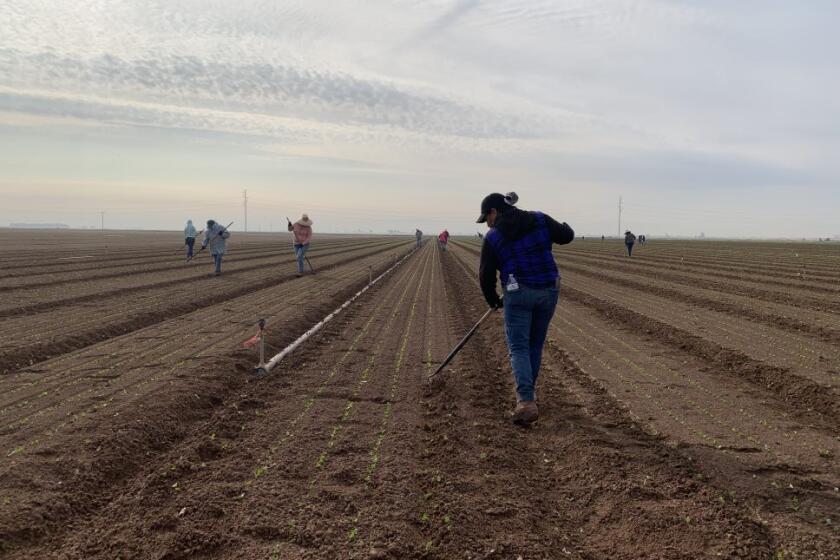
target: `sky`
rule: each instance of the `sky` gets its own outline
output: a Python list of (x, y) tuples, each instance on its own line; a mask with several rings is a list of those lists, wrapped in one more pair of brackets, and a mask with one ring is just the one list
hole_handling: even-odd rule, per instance
[(832, 1), (544, 0), (306, 0), (286, 2), (271, 0), (0, 0), (0, 224), (59, 222), (75, 227), (100, 227), (103, 211), (105, 228), (180, 229), (188, 217), (200, 223), (209, 218), (245, 229), (243, 190), (247, 190), (249, 231), (276, 231), (306, 211), (322, 232), (412, 231), (476, 233), (480, 201), (487, 193), (517, 191), (522, 209), (540, 209), (585, 235), (617, 234), (620, 196), (623, 226), (647, 235), (816, 238), (840, 234), (840, 137), (840, 4)]

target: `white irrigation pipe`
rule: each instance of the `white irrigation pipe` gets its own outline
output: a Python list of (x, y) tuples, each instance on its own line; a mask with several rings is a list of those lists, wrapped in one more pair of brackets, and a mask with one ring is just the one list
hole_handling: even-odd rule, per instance
[(350, 305), (370, 288), (399, 266), (417, 250), (413, 249), (401, 259), (375, 279), (370, 282), (353, 296), (315, 325), (264, 364), (255, 368), (255, 373), (262, 375), (267, 373), (283, 359), (319, 330), (342, 311)]

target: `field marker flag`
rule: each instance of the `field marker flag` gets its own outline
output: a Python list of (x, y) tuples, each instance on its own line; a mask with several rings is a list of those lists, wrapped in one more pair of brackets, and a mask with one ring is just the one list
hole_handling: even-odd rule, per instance
[(258, 323), (259, 329), (256, 334), (252, 337), (243, 342), (243, 348), (253, 348), (262, 338), (264, 334), (265, 323), (265, 319), (260, 319)]
[(260, 319), (258, 322), (259, 331), (254, 336), (244, 342), (243, 345), (247, 348), (251, 348), (259, 342), (259, 348), (260, 360), (258, 366), (254, 369), (254, 373), (258, 375), (264, 375), (266, 372), (265, 367), (265, 339), (264, 334), (266, 322), (265, 319)]
[(263, 333), (259, 332), (258, 333), (254, 335), (254, 336), (243, 342), (243, 347), (246, 348), (253, 348), (259, 341)]

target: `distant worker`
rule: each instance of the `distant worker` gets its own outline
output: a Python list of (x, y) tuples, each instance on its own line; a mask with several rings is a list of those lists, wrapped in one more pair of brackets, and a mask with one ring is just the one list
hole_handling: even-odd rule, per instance
[(483, 235), (481, 232), (477, 232), (477, 235), (478, 239), (483, 239), (484, 236)]
[(450, 235), (448, 231), (445, 229), (438, 235), (438, 243), (441, 250), (445, 251), (447, 246)]
[(644, 235), (640, 235), (639, 234), (638, 239), (640, 246), (644, 246), (646, 243), (646, 236)]
[(624, 241), (626, 246), (627, 252), (629, 257), (632, 257), (632, 252), (636, 237), (629, 229), (625, 233), (625, 239)]
[(215, 276), (221, 275), (221, 267), (223, 255), (226, 253), (226, 240), (231, 236), (225, 227), (211, 219), (207, 223), (204, 240), (202, 244), (202, 250), (208, 248), (214, 259), (215, 267)]
[[(547, 331), (559, 298), (559, 273), (552, 251), (552, 244), (567, 244), (574, 240), (574, 231), (565, 223), (559, 223), (542, 212), (520, 210), (514, 206), (519, 199), (515, 192), (505, 195), (493, 193), (483, 199), (478, 223), (486, 222), (489, 228), (482, 246), (479, 274), (483, 294), (490, 307), (504, 308), (505, 331), (516, 388), (517, 404), (511, 420), (518, 425), (527, 425), (537, 420), (539, 415), (535, 393)], [(496, 293), (497, 271), (502, 285), (503, 299)]]
[(417, 248), (420, 248), (422, 240), (423, 233), (420, 229), (416, 229), (415, 235), (416, 239), (416, 244)]
[(603, 234), (601, 237), (602, 242), (603, 241), (605, 240), (605, 236)]
[(195, 239), (198, 233), (191, 219), (189, 219), (184, 230), (185, 241), (186, 251), (186, 255), (187, 259), (193, 258), (193, 254)]
[(305, 212), (300, 219), (293, 224), (287, 217), (288, 231), (293, 233), (294, 241), (294, 248), (297, 261), (297, 276), (302, 276), (304, 272), (304, 263), (306, 252), (308, 251), (312, 235), (312, 227), (313, 223)]

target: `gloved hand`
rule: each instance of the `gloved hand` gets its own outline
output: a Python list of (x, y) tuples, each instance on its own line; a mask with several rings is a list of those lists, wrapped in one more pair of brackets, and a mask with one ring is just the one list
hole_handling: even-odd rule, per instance
[(497, 301), (491, 306), (496, 309), (501, 309), (504, 307), (503, 300), (502, 298), (497, 298)]

